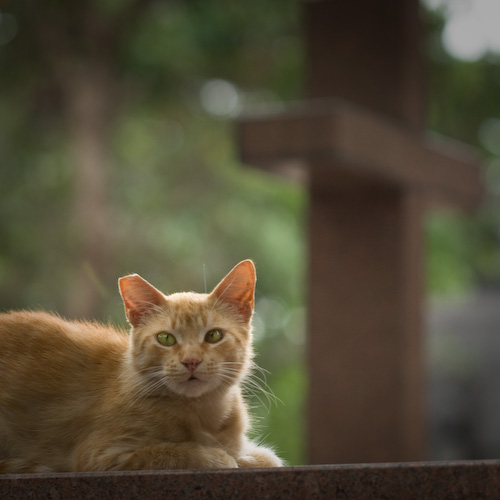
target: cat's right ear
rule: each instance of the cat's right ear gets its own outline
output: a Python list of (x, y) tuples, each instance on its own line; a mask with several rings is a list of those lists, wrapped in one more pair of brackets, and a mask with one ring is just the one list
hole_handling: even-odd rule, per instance
[(136, 274), (132, 274), (119, 279), (119, 288), (124, 303), (126, 315), (128, 320), (133, 327), (141, 325), (146, 317), (165, 301), (163, 294), (143, 278)]

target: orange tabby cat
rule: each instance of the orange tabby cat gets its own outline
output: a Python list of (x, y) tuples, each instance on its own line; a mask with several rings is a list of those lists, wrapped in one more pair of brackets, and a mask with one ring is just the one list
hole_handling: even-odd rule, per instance
[(280, 466), (281, 462), (270, 449), (255, 444), (247, 439), (248, 417), (240, 386), (250, 370), (252, 355), (250, 322), (254, 305), (255, 271), (253, 263), (248, 260), (237, 265), (210, 294), (180, 293), (166, 296), (136, 274), (120, 278), (119, 284), (128, 320), (132, 326), (130, 335), (98, 324), (65, 321), (54, 315), (38, 312), (14, 312), (0, 315), (0, 472), (82, 471), (142, 469), (191, 469)]

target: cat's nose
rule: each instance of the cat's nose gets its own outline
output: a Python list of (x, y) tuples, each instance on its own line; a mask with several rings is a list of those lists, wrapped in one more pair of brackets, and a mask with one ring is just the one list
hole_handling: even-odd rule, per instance
[(194, 372), (201, 362), (202, 360), (198, 358), (189, 358), (182, 361), (182, 363), (191, 373), (195, 373)]

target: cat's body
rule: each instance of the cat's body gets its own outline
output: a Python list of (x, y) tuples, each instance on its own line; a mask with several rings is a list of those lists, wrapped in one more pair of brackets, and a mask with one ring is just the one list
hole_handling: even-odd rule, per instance
[(136, 275), (121, 278), (120, 285), (128, 318), (132, 326), (131, 335), (98, 324), (66, 321), (48, 313), (22, 312), (0, 314), (0, 473), (16, 472), (202, 468), (280, 466), (281, 462), (270, 449), (257, 446), (247, 439), (248, 417), (240, 386), (250, 368), (252, 356), (250, 322), (253, 305), (254, 270), (250, 261), (243, 261), (209, 294), (183, 293), (165, 296)]

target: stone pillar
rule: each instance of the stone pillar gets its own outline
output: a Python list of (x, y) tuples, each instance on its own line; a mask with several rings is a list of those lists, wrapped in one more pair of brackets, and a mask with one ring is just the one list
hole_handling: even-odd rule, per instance
[(386, 116), (392, 117), (419, 130), (424, 126), (425, 114), (423, 67), (420, 50), (419, 0), (385, 0), (381, 2), (369, 0), (338, 1), (332, 0), (315, 0), (304, 2), (304, 23), (307, 60), (306, 67), (307, 94), (311, 98), (342, 98)]
[[(422, 460), (426, 447), (421, 327), (422, 269), (421, 199), (403, 187), (360, 181), (341, 186), (329, 185), (324, 173), (336, 167), (334, 163), (327, 169), (311, 167), (309, 306), (309, 379), (308, 430), (310, 463), (364, 462)], [(418, 0), (391, 0), (380, 2), (369, 0), (355, 0), (346, 2), (330, 1), (307, 2), (304, 6), (306, 36), (308, 93), (311, 98), (342, 97), (418, 130), (422, 126), (424, 113), (419, 38)]]
[(422, 460), (425, 456), (424, 377), (422, 362), (421, 314), (422, 280), (422, 229), (420, 224), (422, 209), (420, 197), (393, 187), (362, 185), (324, 189), (321, 178), (312, 175), (309, 227), (310, 240), (308, 364), (309, 368), (308, 439), (309, 458), (311, 463), (344, 463)]

